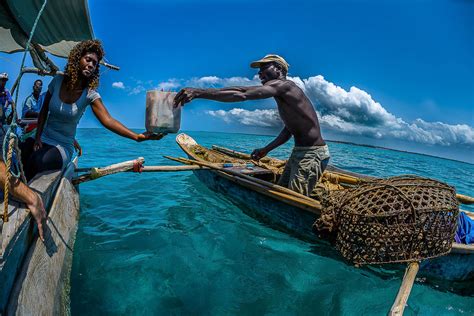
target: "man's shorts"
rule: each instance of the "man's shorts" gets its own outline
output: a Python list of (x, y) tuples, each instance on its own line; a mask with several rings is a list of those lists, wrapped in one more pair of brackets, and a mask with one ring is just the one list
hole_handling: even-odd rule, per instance
[(293, 150), (278, 183), (279, 185), (287, 187), (292, 190), (307, 196), (311, 194), (328, 163), (330, 156), (328, 146), (324, 145), (325, 146), (295, 147)]

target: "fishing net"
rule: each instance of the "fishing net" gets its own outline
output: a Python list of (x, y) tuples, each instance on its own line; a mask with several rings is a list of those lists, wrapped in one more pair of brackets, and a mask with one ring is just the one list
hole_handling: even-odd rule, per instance
[(346, 259), (357, 265), (416, 261), (444, 255), (450, 251), (454, 237), (459, 209), (454, 189), (447, 184), (430, 179), (413, 176), (400, 176), (366, 182), (354, 188), (327, 192), (321, 203), (325, 206), (321, 217), (312, 226), (320, 233), (328, 234), (335, 239), (336, 247)]

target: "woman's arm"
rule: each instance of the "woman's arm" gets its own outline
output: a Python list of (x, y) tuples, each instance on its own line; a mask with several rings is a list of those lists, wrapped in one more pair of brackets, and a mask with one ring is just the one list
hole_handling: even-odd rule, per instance
[(46, 94), (43, 105), (42, 106), (38, 116), (38, 122), (35, 140), (34, 149), (35, 150), (39, 150), (42, 146), (41, 137), (47, 118), (49, 110), (49, 106), (52, 95), (49, 91)]
[(147, 140), (158, 140), (162, 138), (164, 134), (156, 134), (146, 133), (138, 134), (132, 131), (126, 127), (121, 123), (112, 117), (104, 105), (100, 97), (91, 103), (92, 110), (94, 114), (103, 126), (115, 133), (119, 135), (139, 142)]

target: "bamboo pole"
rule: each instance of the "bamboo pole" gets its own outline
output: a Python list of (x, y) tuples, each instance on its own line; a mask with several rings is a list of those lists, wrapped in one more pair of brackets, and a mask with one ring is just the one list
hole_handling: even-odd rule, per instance
[[(335, 175), (335, 179), (340, 183), (348, 184), (352, 185), (356, 185), (364, 182), (366, 180), (357, 177), (346, 175), (345, 175), (338, 173), (331, 173)], [(456, 197), (458, 201), (464, 204), (474, 204), (474, 197), (472, 197), (465, 195), (460, 194), (456, 194)], [(332, 176), (329, 176), (330, 181)]]
[(465, 195), (460, 194), (456, 194), (458, 201), (464, 204), (474, 204), (474, 197), (472, 197)]
[(405, 272), (401, 285), (394, 303), (391, 308), (389, 314), (390, 316), (394, 316), (403, 315), (404, 310), (407, 302), (416, 277), (416, 275), (419, 269), (419, 262), (411, 262), (408, 266)]
[(167, 156), (163, 156), (168, 159), (186, 164), (194, 164), (216, 170), (236, 176), (242, 178), (246, 179), (264, 186), (275, 191), (278, 191), (311, 203), (316, 206), (317, 204), (320, 209), (321, 208), (320, 204), (315, 200), (287, 188), (253, 177), (246, 175), (234, 170), (226, 169), (212, 163), (194, 160), (183, 158), (179, 158)]
[[(195, 165), (181, 165), (179, 166), (145, 166), (141, 168), (140, 172), (179, 172), (184, 171), (205, 170), (205, 169), (209, 170), (209, 168)], [(78, 184), (93, 180), (102, 177), (106, 175), (114, 174), (120, 172), (136, 172), (131, 169), (125, 170), (119, 170), (115, 172), (110, 172), (106, 174), (100, 175), (99, 177), (95, 177), (91, 176), (90, 170), (98, 169), (96, 168), (80, 168), (75, 170), (78, 172), (90, 171), (87, 173), (73, 179), (73, 184), (77, 185)]]
[(242, 186), (251, 190), (256, 191), (260, 193), (296, 207), (305, 210), (320, 217), (322, 208), (319, 202), (314, 200), (309, 201), (305, 199), (301, 199), (297, 197), (278, 191), (272, 189), (267, 186), (262, 185), (255, 182), (254, 179), (250, 180), (243, 178), (238, 177), (224, 172), (222, 175), (224, 177), (230, 181), (237, 183)]
[[(180, 165), (178, 166), (144, 166), (141, 171), (142, 172), (171, 172), (188, 171), (199, 170), (206, 169), (210, 169), (208, 168), (195, 165)], [(128, 170), (129, 173), (132, 170)]]
[[(331, 172), (331, 174), (336, 175), (333, 179), (339, 183), (353, 185), (357, 185), (363, 183), (364, 179), (354, 176), (344, 174), (336, 172)], [(251, 156), (247, 154), (223, 147), (212, 145), (212, 149), (236, 158), (245, 159), (251, 160)], [(464, 204), (474, 204), (474, 197), (469, 196), (461, 194), (456, 194), (458, 201)], [(265, 159), (269, 160), (269, 157), (265, 157), (260, 160), (265, 163)]]

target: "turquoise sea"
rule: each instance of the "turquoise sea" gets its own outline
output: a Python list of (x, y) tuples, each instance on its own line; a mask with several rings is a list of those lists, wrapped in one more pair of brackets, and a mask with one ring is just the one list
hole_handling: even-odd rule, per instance
[[(71, 280), (71, 306), (73, 315), (323, 315), (386, 315), (392, 304), (401, 282), (400, 277), (383, 278), (318, 253), (314, 246), (277, 230), (247, 215), (223, 196), (215, 194), (197, 180), (191, 172), (175, 173), (123, 173), (80, 184), (81, 210), (75, 247)], [(443, 180), (456, 187), (459, 193), (474, 195), (474, 165), (427, 156), (331, 142), (332, 164), (351, 171), (377, 176), (390, 176), (404, 174), (415, 174)], [(184, 156), (171, 135), (158, 142), (135, 143), (102, 129), (80, 129), (77, 137), (85, 152), (80, 161), (80, 167), (104, 166), (142, 156), (146, 158), (146, 165), (174, 165), (162, 155)], [(474, 315), (474, 298), (443, 291), (423, 283), (416, 283), (413, 288), (405, 315)], [(200, 144), (208, 146), (215, 144), (247, 152), (267, 144), (273, 138), (266, 136), (201, 132), (189, 132)], [(274, 156), (285, 158), (289, 155), (292, 144), (288, 144), (272, 152)]]

